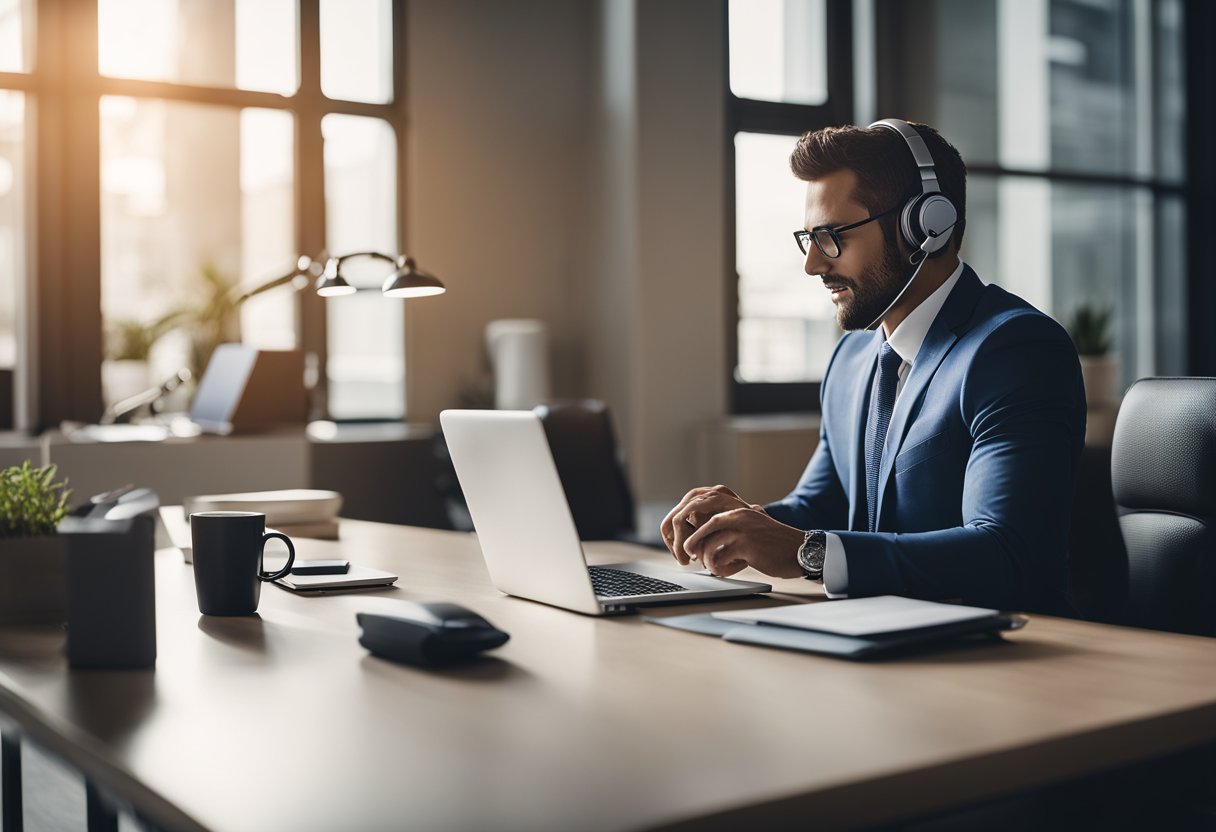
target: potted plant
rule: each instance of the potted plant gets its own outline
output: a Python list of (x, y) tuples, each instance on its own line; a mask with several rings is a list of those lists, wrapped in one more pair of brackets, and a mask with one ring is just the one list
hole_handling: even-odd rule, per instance
[(240, 317), (240, 307), (245, 299), (236, 280), (224, 274), (214, 263), (207, 261), (200, 268), (200, 285), (199, 302), (195, 307), (181, 312), (185, 319), (185, 323), (192, 328), (190, 351), (188, 366), (195, 379), (201, 379), (215, 349), (220, 343), (241, 342)]
[(1075, 311), (1067, 323), (1066, 327), (1079, 353), (1086, 396), (1090, 409), (1099, 408), (1111, 405), (1117, 398), (1115, 391), (1120, 368), (1118, 358), (1111, 353), (1112, 341), (1110, 331), (1112, 309), (1083, 303)]
[(102, 366), (102, 379), (105, 403), (107, 407), (144, 391), (153, 385), (150, 373), (149, 358), (153, 345), (177, 324), (183, 316), (182, 311), (173, 311), (149, 323), (133, 319), (125, 319), (114, 322), (107, 332), (106, 356)]
[(57, 532), (58, 526), (68, 511), (66, 482), (55, 482), (56, 467), (34, 468), (27, 459), (22, 465), (0, 470), (0, 624), (62, 624), (66, 616), (65, 577), (65, 547), (63, 539)]
[(1112, 442), (1119, 401), (1116, 388), (1120, 372), (1119, 358), (1111, 353), (1112, 340), (1110, 330), (1112, 312), (1111, 308), (1082, 303), (1067, 321), (1066, 326), (1079, 353), (1087, 406), (1086, 444), (1093, 446), (1109, 446)]

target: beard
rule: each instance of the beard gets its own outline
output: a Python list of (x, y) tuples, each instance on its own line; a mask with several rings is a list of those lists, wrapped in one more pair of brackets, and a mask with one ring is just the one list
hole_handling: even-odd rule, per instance
[(887, 245), (881, 262), (865, 267), (859, 279), (833, 273), (822, 276), (823, 283), (847, 287), (850, 292), (836, 301), (836, 319), (839, 327), (845, 331), (860, 330), (869, 326), (892, 302), (906, 284), (905, 261), (895, 245)]

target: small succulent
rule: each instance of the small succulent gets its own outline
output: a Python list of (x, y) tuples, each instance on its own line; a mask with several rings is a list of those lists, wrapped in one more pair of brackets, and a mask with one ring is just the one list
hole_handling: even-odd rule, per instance
[(35, 469), (27, 459), (22, 465), (0, 470), (0, 538), (30, 537), (55, 534), (59, 523), (68, 512), (67, 499), (70, 493), (66, 486), (66, 480), (58, 483), (54, 481), (57, 470), (55, 465)]
[(1084, 304), (1078, 307), (1066, 323), (1066, 328), (1073, 340), (1079, 354), (1087, 356), (1099, 356), (1107, 354), (1111, 348), (1110, 324), (1113, 311), (1108, 307), (1098, 307)]

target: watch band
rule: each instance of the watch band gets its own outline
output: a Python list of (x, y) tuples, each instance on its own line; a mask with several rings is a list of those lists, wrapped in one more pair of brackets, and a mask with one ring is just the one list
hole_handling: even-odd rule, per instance
[(797, 557), (800, 568), (806, 573), (806, 577), (813, 580), (822, 580), (824, 563), (826, 555), (826, 532), (819, 530), (810, 530), (805, 532), (804, 540), (798, 550)]

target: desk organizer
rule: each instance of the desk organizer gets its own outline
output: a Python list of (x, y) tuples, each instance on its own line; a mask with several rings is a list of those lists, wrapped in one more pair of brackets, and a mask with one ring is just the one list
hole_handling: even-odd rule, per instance
[(154, 667), (156, 659), (156, 634), (154, 560), (154, 517), (148, 513), (131, 518), (118, 520), (66, 518), (60, 526), (60, 534), (67, 539), (67, 653), (69, 666), (74, 669), (146, 669)]

